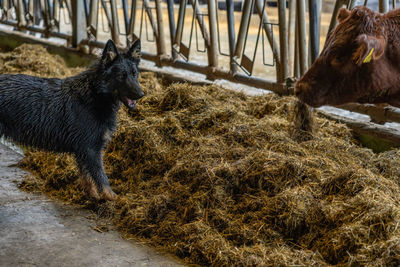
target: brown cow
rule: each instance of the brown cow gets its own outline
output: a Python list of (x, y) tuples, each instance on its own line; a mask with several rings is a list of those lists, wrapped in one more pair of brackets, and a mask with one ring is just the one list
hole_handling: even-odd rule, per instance
[(351, 102), (366, 103), (387, 103), (400, 108), (400, 9), (393, 10), (385, 14), (380, 14), (362, 6), (349, 10), (342, 8), (339, 12), (338, 17), (339, 25), (327, 36), (327, 41), (320, 55), (306, 73), (299, 80), (296, 84), (295, 93), (299, 99), (312, 106), (316, 107), (324, 105), (338, 105)]

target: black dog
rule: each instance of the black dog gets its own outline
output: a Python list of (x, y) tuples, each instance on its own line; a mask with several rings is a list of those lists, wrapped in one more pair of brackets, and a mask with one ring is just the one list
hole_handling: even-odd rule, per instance
[(104, 171), (102, 159), (102, 151), (116, 128), (116, 114), (120, 106), (120, 101), (130, 109), (135, 109), (137, 100), (144, 96), (138, 82), (138, 66), (140, 59), (140, 40), (135, 41), (128, 51), (124, 53), (119, 53), (114, 43), (110, 39), (106, 45), (101, 58), (87, 70), (76, 76), (63, 79), (49, 79), (23, 75), (0, 75), (0, 135), (3, 135), (20, 144), (55, 152), (68, 152), (74, 155), (79, 168), (84, 176), (84, 180), (91, 196), (111, 200), (117, 195), (110, 188), (108, 179)]

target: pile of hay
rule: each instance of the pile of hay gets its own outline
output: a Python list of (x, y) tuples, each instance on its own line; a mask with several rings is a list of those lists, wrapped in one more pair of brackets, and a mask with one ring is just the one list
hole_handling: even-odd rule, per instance
[(44, 77), (66, 77), (77, 73), (81, 69), (69, 68), (67, 67), (64, 61), (60, 56), (54, 55), (50, 55), (45, 48), (39, 45), (24, 44), (7, 53), (0, 53), (0, 74), (13, 73), (19, 73)]
[(310, 265), (322, 266), (336, 264), (375, 265), (400, 265), (400, 150), (376, 154), (356, 143), (346, 126), (316, 116), (312, 119), (315, 131), (302, 140), (300, 133), (294, 134), (291, 118), (294, 98), (288, 97), (282, 98), (272, 94), (258, 97), (251, 97), (212, 86), (195, 86), (188, 84), (167, 84), (150, 73), (143, 73), (140, 80), (147, 96), (138, 103), (138, 111), (128, 114), (124, 109), (119, 112), (119, 127), (105, 152), (105, 165), (112, 187), (119, 197), (115, 202), (97, 204), (89, 201), (79, 185), (77, 168), (69, 156), (35, 151), (29, 152), (21, 164), (35, 175), (25, 181), (24, 186), (70, 202), (88, 205), (113, 218), (116, 225), (125, 233), (164, 248), (191, 263), (219, 266)]

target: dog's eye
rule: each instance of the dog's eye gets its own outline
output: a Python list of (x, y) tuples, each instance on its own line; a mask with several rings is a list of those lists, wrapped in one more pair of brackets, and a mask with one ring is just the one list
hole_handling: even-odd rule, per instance
[(125, 72), (120, 73), (117, 77), (117, 78), (121, 80), (126, 79), (127, 75), (127, 73)]

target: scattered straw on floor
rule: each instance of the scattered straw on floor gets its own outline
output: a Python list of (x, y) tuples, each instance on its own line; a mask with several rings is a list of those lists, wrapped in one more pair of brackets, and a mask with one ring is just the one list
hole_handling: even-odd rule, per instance
[[(303, 111), (304, 122), (297, 124), (291, 119), (294, 109), (302, 109), (291, 96), (282, 98), (272, 94), (258, 97), (250, 97), (213, 86), (194, 86), (187, 84), (166, 84), (150, 73), (142, 73), (141, 83), (147, 95), (138, 104), (138, 111), (128, 114), (124, 109), (119, 112), (119, 128), (105, 152), (105, 165), (112, 187), (119, 197), (115, 202), (99, 204), (89, 202), (77, 180), (78, 172), (70, 156), (33, 151), (27, 154), (21, 165), (33, 172), (35, 178), (26, 179), (25, 186), (31, 189), (39, 189), (50, 195), (69, 202), (90, 205), (106, 216), (110, 216), (123, 232), (164, 248), (191, 263), (219, 266), (313, 265), (322, 266), (337, 264), (343, 265), (394, 266), (400, 264), (400, 151), (396, 150), (375, 154), (357, 144), (347, 127)], [(293, 138), (293, 128), (304, 132), (308, 135), (306, 139)]]

